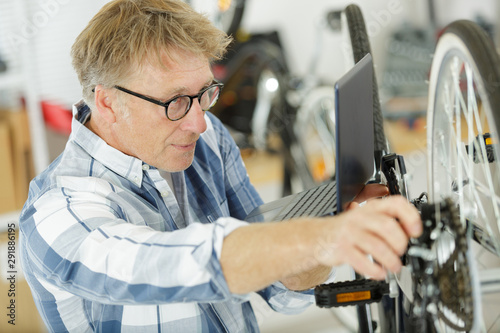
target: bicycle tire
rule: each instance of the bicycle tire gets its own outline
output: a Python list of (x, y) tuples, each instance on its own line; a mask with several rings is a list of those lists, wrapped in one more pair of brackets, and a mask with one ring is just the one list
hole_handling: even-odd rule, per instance
[(241, 24), (241, 22), (243, 18), (245, 7), (245, 0), (238, 0), (231, 18), (230, 23), (225, 30), (225, 32), (229, 35), (235, 35), (239, 28)]
[[(354, 4), (351, 4), (345, 8), (344, 12), (345, 16), (351, 44), (352, 54), (355, 63), (362, 59), (366, 54), (371, 53), (371, 48), (364, 18), (360, 7)], [(375, 151), (388, 153), (389, 149), (384, 129), (383, 117), (380, 102), (378, 90), (378, 85), (374, 69), (373, 82), (373, 119), (374, 125), (374, 147)], [(379, 171), (379, 161), (376, 162), (377, 171)]]
[[(363, 14), (359, 6), (355, 4), (351, 4), (346, 7), (342, 13), (341, 22), (346, 28), (349, 42), (347, 46), (348, 50), (347, 63), (352, 65), (358, 62), (369, 53), (371, 54), (371, 48)], [(372, 91), (373, 105), (374, 157), (375, 165), (375, 175), (374, 182), (381, 182), (381, 163), (382, 156), (389, 152), (389, 149), (384, 129), (383, 116), (381, 110), (377, 81), (375, 71), (373, 67)], [(358, 329), (361, 333), (374, 331), (375, 324), (372, 320), (371, 313), (371, 309), (366, 305), (364, 306), (357, 306)], [(380, 325), (380, 329), (385, 332), (389, 332), (393, 326), (389, 319), (384, 317), (394, 312), (385, 311), (380, 304), (378, 312), (384, 311), (384, 316), (379, 316)], [(359, 274), (355, 274), (356, 278), (360, 278)], [(392, 298), (388, 303), (393, 303)]]
[[(223, 63), (227, 77), (224, 80), (225, 87), (220, 98), (223, 102), (226, 95), (241, 94), (242, 90), (253, 92), (252, 98), (241, 98), (230, 104), (219, 103), (215, 105), (212, 111), (224, 124), (248, 137), (248, 141), (252, 143), (251, 146), (260, 150), (268, 150), (267, 141), (269, 134), (280, 134), (289, 124), (283, 104), (285, 103), (285, 92), (288, 76), (288, 70), (285, 58), (281, 47), (272, 41), (272, 36), (265, 35), (253, 36), (249, 41), (238, 45), (237, 49), (231, 51), (231, 57), (229, 61)], [(261, 89), (262, 82), (268, 74), (278, 84), (273, 92)]]
[[(490, 245), (480, 244), (500, 256), (500, 218), (500, 207), (497, 201), (500, 196), (500, 162), (498, 158), (500, 154), (498, 144), (488, 146), (485, 137), (487, 129), (491, 140), (499, 143), (500, 113), (496, 110), (500, 105), (500, 60), (491, 40), (484, 30), (471, 21), (461, 20), (452, 23), (446, 27), (437, 45), (431, 69), (427, 123), (428, 161), (428, 187), (430, 200), (436, 202), (446, 196), (456, 196), (461, 221), (464, 225), (469, 222), (485, 229)], [(475, 270), (467, 267), (471, 275), (472, 300), (474, 307), (480, 311), (480, 295)], [(478, 327), (483, 324), (475, 319), (468, 326)], [(440, 322), (445, 327), (450, 328), (449, 323), (443, 318)], [(485, 185), (487, 190), (485, 194), (479, 193), (479, 189), (484, 190)], [(488, 185), (481, 184), (484, 176)], [(453, 327), (452, 331), (460, 331), (457, 327)], [(480, 312), (473, 317), (482, 317)], [(466, 85), (462, 85), (464, 78)], [(467, 133), (463, 133), (466, 126)]]

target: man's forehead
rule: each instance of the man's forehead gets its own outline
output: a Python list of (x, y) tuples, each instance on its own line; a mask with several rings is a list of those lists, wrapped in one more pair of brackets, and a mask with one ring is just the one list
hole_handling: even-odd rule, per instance
[[(176, 50), (172, 52), (164, 52), (161, 54), (150, 53), (148, 57), (144, 59), (141, 63), (135, 65), (128, 80), (133, 81), (150, 84), (154, 82), (165, 84), (165, 80), (174, 83), (171, 81), (182, 81), (182, 78), (192, 78), (194, 74), (200, 80), (205, 80), (204, 84), (209, 85), (213, 80), (213, 76), (208, 58), (202, 55), (197, 55), (193, 53), (181, 50)], [(186, 91), (192, 90), (192, 87), (184, 86), (178, 82), (175, 86), (171, 86), (168, 90), (175, 89), (174, 93), (182, 93)], [(168, 87), (164, 86), (165, 90)]]
[(191, 66), (196, 67), (200, 65), (209, 65), (209, 60), (206, 56), (202, 54), (198, 54), (176, 47), (172, 47), (172, 48), (160, 50), (160, 51), (149, 52), (144, 59), (143, 64), (147, 64), (153, 67), (167, 71), (173, 71), (178, 70), (180, 66), (187, 68)]
[(205, 72), (212, 76), (209, 60), (204, 56), (182, 51), (176, 51), (172, 52), (164, 52), (161, 54), (151, 54), (140, 63), (135, 65), (133, 70), (131, 71), (130, 80), (137, 80), (141, 81), (153, 79), (154, 78), (159, 79), (162, 77), (168, 77), (169, 79), (173, 79), (194, 74), (195, 72), (198, 77), (200, 73)]

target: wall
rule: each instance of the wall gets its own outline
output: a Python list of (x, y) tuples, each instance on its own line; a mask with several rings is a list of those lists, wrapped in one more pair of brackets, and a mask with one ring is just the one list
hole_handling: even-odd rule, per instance
[[(34, 57), (38, 70), (33, 76), (38, 82), (38, 88), (44, 99), (54, 100), (69, 105), (80, 98), (79, 85), (70, 63), (69, 53), (72, 42), (94, 13), (107, 1), (101, 0), (26, 0), (29, 11), (29, 19), (22, 21), (26, 31), (31, 29), (30, 33), (26, 33), (25, 42), (34, 43)], [(280, 31), (289, 58), (292, 71), (298, 75), (304, 75), (308, 70), (313, 54), (313, 50), (318, 39), (318, 31), (322, 31), (323, 50), (318, 65), (324, 79), (331, 82), (335, 81), (344, 71), (344, 60), (339, 48), (342, 38), (340, 33), (320, 28), (326, 10), (340, 10), (352, 1), (341, 0), (293, 0), (248, 0), (243, 25), (246, 29), (252, 32), (276, 29)], [(427, 22), (427, 1), (421, 0), (410, 1), (398, 0), (358, 0), (358, 4), (362, 8), (371, 38), (374, 58), (377, 66), (383, 67), (386, 42), (392, 31), (405, 21), (424, 26)], [(491, 18), (495, 11), (490, 9), (495, 6), (495, 0), (489, 0), (472, 2), (467, 0), (439, 0), (435, 6), (439, 22), (444, 23), (459, 17), (469, 17), (478, 9)]]
[[(318, 65), (321, 75), (325, 80), (333, 82), (344, 72), (345, 68), (343, 55), (340, 49), (344, 38), (340, 32), (336, 32), (323, 28), (325, 13), (331, 10), (341, 10), (353, 1), (335, 1), (321, 0), (299, 1), (276, 0), (270, 1), (250, 0), (244, 23), (244, 27), (251, 31), (256, 31), (272, 29), (277, 29), (280, 33), (289, 56), (291, 70), (298, 75), (305, 75), (310, 67), (315, 45), (321, 37), (322, 50)], [(398, 24), (404, 18), (404, 7), (401, 0), (379, 1), (365, 1), (357, 1), (362, 10), (371, 39), (374, 56), (376, 61), (381, 59), (382, 49), (382, 43), (388, 36), (392, 27)]]
[[(80, 88), (70, 63), (69, 53), (73, 40), (106, 0), (25, 0), (29, 11), (28, 18), (21, 21), (21, 30), (17, 32), (21, 43), (34, 43), (34, 52), (33, 57), (38, 69), (32, 76), (37, 82), (40, 93), (43, 98), (70, 105), (80, 98)], [(305, 75), (308, 71), (318, 37), (318, 31), (322, 31), (323, 51), (318, 63), (322, 78), (328, 82), (334, 82), (345, 70), (343, 56), (339, 49), (342, 39), (341, 33), (319, 28), (326, 10), (341, 10), (352, 1), (338, 0), (247, 0), (247, 6), (243, 23), (244, 28), (251, 32), (266, 31), (276, 29), (280, 31), (292, 70), (296, 75)], [(391, 32), (405, 22), (424, 26), (428, 24), (427, 0), (357, 0), (363, 11), (371, 37), (374, 59), (379, 71), (383, 69), (385, 49)], [(467, 0), (438, 0), (436, 4), (436, 14), (439, 23), (443, 25), (457, 18), (473, 18), (476, 11), (480, 12), (489, 18), (494, 18), (496, 0), (471, 1)], [(8, 1), (0, 0), (1, 4)]]
[[(339, 10), (351, 3), (357, 3), (362, 10), (371, 42), (373, 57), (379, 71), (383, 70), (385, 54), (388, 40), (392, 32), (398, 29), (403, 23), (424, 27), (429, 25), (428, 0), (359, 0), (355, 1), (335, 0), (310, 0), (306, 1), (274, 0), (270, 1), (262, 0), (248, 0), (248, 5), (243, 24), (249, 31), (264, 31), (270, 29), (277, 29), (281, 33), (286, 49), (289, 53), (292, 70), (299, 75), (304, 75), (308, 70), (317, 38), (317, 32), (325, 13), (330, 10)], [(473, 19), (478, 12), (492, 21), (496, 21), (496, 0), (473, 1), (467, 0), (435, 0), (435, 7), (436, 17), (439, 26), (443, 26), (452, 21), (459, 18)], [(323, 55), (319, 63), (320, 73), (325, 80), (333, 82), (344, 72), (344, 63), (343, 56), (339, 49), (342, 42), (342, 34), (323, 29)]]
[[(36, 74), (39, 83), (38, 87), (41, 95), (44, 99), (64, 104), (69, 106), (81, 98), (80, 85), (71, 65), (70, 50), (74, 40), (87, 24), (90, 19), (107, 1), (101, 0), (28, 0), (32, 19), (37, 15), (42, 16), (44, 12), (48, 18), (43, 24), (39, 23), (39, 27), (33, 39), (36, 51), (35, 59), (38, 70)], [(52, 6), (46, 6), (49, 2)]]

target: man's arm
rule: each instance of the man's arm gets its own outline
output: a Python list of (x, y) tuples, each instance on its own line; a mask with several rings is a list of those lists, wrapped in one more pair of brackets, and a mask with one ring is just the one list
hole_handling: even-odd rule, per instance
[[(302, 273), (293, 275), (282, 280), (282, 283), (288, 288), (292, 290), (306, 290), (325, 282), (331, 274), (332, 268), (327, 266), (319, 265), (312, 260), (310, 264), (310, 269)], [(380, 198), (389, 195), (389, 191), (387, 186), (379, 184), (370, 184), (365, 186), (355, 199), (347, 206), (346, 210), (352, 209), (358, 206), (362, 202), (375, 198)]]
[[(335, 217), (311, 219), (307, 218), (294, 220), (284, 223), (265, 223), (249, 225), (236, 229), (224, 239), (221, 257), (221, 265), (231, 293), (241, 294), (259, 290), (278, 280), (290, 281), (295, 276), (300, 276), (316, 271), (317, 275), (324, 277), (325, 269), (347, 263), (361, 274), (368, 275), (376, 279), (384, 279), (386, 269), (396, 273), (401, 267), (400, 257), (406, 249), (409, 237), (418, 237), (422, 231), (421, 221), (417, 211), (402, 197), (392, 197), (387, 199), (370, 201), (362, 207), (348, 211)], [(372, 255), (374, 262), (369, 259), (367, 255)]]
[[(32, 206), (26, 207), (20, 219), (20, 228), (26, 273), (43, 283), (44, 288), (60, 289), (91, 301), (115, 305), (134, 304), (156, 304), (174, 302), (200, 302), (225, 301), (232, 297), (222, 274), (218, 259), (224, 238), (232, 230), (245, 224), (230, 218), (222, 219), (210, 224), (194, 223), (183, 229), (163, 232), (151, 229), (146, 223), (162, 222), (163, 217), (149, 210), (145, 201), (142, 208), (137, 206), (135, 211), (129, 209), (125, 214), (121, 207), (126, 207), (130, 196), (124, 191), (118, 190), (112, 191), (105, 181), (95, 178), (81, 178), (65, 179), (61, 177), (60, 182), (81, 188), (86, 184), (91, 191), (73, 191), (66, 187), (50, 191), (38, 199)], [(134, 224), (126, 219), (133, 218)]]
[[(332, 264), (322, 264), (315, 259), (314, 251), (324, 252), (330, 250), (326, 241), (306, 243), (312, 241), (307, 237), (308, 233), (313, 232), (309, 219), (288, 223), (260, 224), (239, 228), (227, 236), (224, 241), (221, 260), (224, 273), (231, 291), (240, 290), (258, 290), (276, 281), (282, 281), (285, 286), (293, 290), (304, 290), (324, 282), (331, 271)], [(247, 213), (259, 204), (260, 200), (256, 191), (250, 183), (238, 149), (228, 132), (213, 115), (209, 115), (217, 136), (217, 140), (225, 168), (225, 182), (228, 205), (232, 216), (243, 220)], [(386, 186), (366, 186), (364, 191), (354, 200), (353, 206), (370, 198), (386, 196), (388, 192)], [(319, 231), (313, 238), (327, 236)], [(306, 254), (302, 259), (298, 258), (308, 251), (313, 253)], [(351, 237), (348, 230), (352, 227), (347, 227), (347, 238)], [(364, 216), (365, 222), (370, 221), (369, 217)], [(345, 216), (337, 221), (346, 221)], [(321, 221), (329, 221), (333, 219), (321, 219)], [(280, 263), (274, 265), (274, 260)], [(294, 250), (301, 254), (294, 254)], [(355, 232), (354, 225), (351, 230)], [(328, 222), (328, 227), (333, 227)], [(322, 229), (318, 226), (315, 230)]]

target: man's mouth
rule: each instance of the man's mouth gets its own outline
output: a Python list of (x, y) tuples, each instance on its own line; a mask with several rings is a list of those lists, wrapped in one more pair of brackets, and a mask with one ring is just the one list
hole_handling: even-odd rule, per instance
[(172, 146), (177, 149), (183, 151), (190, 151), (194, 149), (196, 145), (196, 140), (195, 142), (188, 144), (173, 144)]

